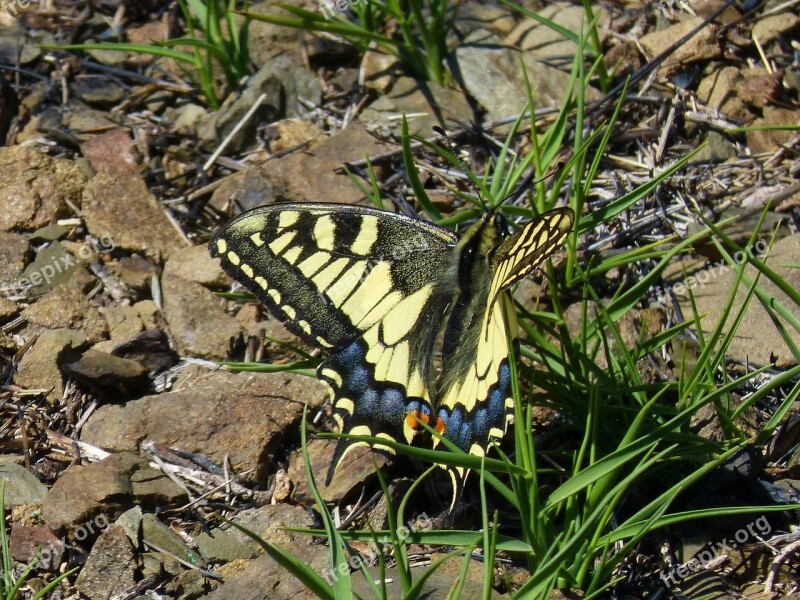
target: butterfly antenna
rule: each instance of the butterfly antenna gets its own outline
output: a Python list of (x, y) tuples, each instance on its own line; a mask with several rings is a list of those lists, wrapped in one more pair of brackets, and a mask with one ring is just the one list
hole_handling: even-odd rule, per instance
[[(466, 174), (470, 172), (466, 164), (458, 157), (458, 150), (449, 137), (444, 129), (438, 126), (433, 126), (433, 130), (440, 136), (442, 137), (462, 172)], [(484, 211), (488, 210), (480, 190), (475, 184), (471, 177), (467, 176)]]

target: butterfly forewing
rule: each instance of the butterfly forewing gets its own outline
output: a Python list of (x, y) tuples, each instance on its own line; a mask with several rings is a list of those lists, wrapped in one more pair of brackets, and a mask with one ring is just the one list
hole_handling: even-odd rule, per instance
[[(409, 443), (416, 431), (405, 421), (408, 413), (430, 415), (430, 348), (435, 338), (435, 325), (420, 320), (432, 314), (424, 309), (458, 239), (450, 231), (422, 221), (387, 212), (336, 204), (277, 204), (254, 209), (231, 221), (210, 243), (212, 254), (220, 257), (224, 270), (251, 291), (271, 312), (283, 320), (291, 330), (313, 344), (329, 349), (330, 357), (319, 366), (319, 377), (331, 387), (334, 404), (334, 417), (343, 433), (378, 436)], [(332, 469), (355, 444), (343, 438), (337, 449)]]

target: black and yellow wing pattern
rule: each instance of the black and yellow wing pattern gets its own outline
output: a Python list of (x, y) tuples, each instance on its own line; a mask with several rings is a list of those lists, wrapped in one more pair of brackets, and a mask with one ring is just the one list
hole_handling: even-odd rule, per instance
[[(547, 212), (507, 237), (498, 214), (488, 211), (459, 237), (451, 231), (422, 220), (370, 208), (324, 203), (284, 203), (255, 208), (231, 220), (209, 243), (212, 256), (219, 256), (225, 272), (241, 283), (297, 335), (328, 353), (317, 374), (331, 389), (335, 419), (343, 433), (366, 435), (411, 444), (425, 422), (466, 452), (482, 456), (493, 441), (501, 439), (513, 412), (507, 332), (516, 332), (515, 310), (508, 288), (536, 268), (563, 244), (572, 226), (573, 212), (566, 208)], [(344, 438), (339, 441), (328, 480), (341, 460), (358, 443)], [(464, 473), (450, 470), (457, 487)]]

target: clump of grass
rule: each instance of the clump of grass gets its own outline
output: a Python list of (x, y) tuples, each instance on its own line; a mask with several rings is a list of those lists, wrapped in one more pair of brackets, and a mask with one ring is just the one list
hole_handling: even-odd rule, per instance
[[(456, 18), (459, 5), (443, 0), (364, 0), (346, 4), (353, 17), (349, 20), (345, 13), (337, 9), (341, 2), (320, 3), (320, 12), (309, 11), (286, 3), (276, 3), (291, 16), (251, 13), (244, 13), (250, 18), (278, 25), (320, 33), (335, 34), (363, 53), (372, 48), (396, 57), (413, 76), (443, 84), (448, 76), (443, 62), (448, 53), (447, 40)], [(394, 29), (395, 34), (386, 33)]]
[[(101, 50), (140, 53), (169, 58), (188, 68), (191, 77), (197, 82), (205, 99), (212, 110), (219, 109), (223, 95), (238, 88), (243, 78), (252, 72), (249, 51), (249, 20), (246, 16), (237, 26), (235, 14), (235, 0), (178, 0), (188, 32), (183, 37), (149, 44), (138, 44), (118, 42), (91, 43), (67, 45), (43, 45), (44, 48), (67, 50)], [(222, 73), (225, 80), (225, 90), (219, 90), (215, 81), (215, 73)], [(178, 50), (185, 46), (189, 51)]]

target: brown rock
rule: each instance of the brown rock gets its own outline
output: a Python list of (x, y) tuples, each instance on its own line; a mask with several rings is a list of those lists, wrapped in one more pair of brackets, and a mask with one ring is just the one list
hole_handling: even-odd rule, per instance
[(111, 350), (112, 355), (133, 360), (140, 364), (151, 374), (158, 373), (173, 366), (178, 363), (179, 357), (171, 347), (166, 333), (161, 328), (152, 328), (138, 334), (133, 338), (115, 346)]
[[(715, 59), (722, 57), (722, 50), (717, 40), (718, 25), (712, 23), (706, 26), (685, 43), (677, 48), (675, 52), (665, 60), (660, 69), (665, 76), (669, 76), (687, 64)], [(648, 53), (650, 59), (658, 55), (702, 23), (704, 19), (698, 16), (679, 22), (664, 29), (651, 32), (641, 37), (639, 41)]]
[[(286, 194), (286, 188), (281, 184), (271, 181), (269, 176), (260, 169), (252, 166), (224, 179), (218, 188), (213, 192), (210, 204), (221, 212), (233, 216), (232, 209), (236, 207), (246, 210), (272, 202)], [(288, 160), (287, 156), (277, 160)]]
[(19, 308), (17, 304), (4, 296), (0, 296), (0, 322), (4, 322), (11, 319), (13, 317), (19, 312)]
[[(786, 130), (757, 130), (751, 129), (746, 132), (747, 143), (752, 153), (774, 152), (779, 146), (787, 144), (796, 135), (796, 131)], [(764, 112), (764, 117), (751, 122), (752, 127), (768, 125), (766, 126), (784, 125), (797, 126), (800, 122), (800, 112), (781, 108), (765, 107)]]
[(165, 276), (162, 280), (163, 314), (181, 354), (216, 360), (226, 358), (232, 338), (238, 338), (242, 333), (242, 329), (234, 318), (226, 314), (220, 299), (202, 285), (173, 276)]
[[(336, 444), (336, 440), (313, 439), (308, 442), (307, 449), (315, 482), (324, 501), (337, 502), (347, 496), (350, 492), (363, 485), (365, 481), (376, 476), (376, 469), (386, 464), (389, 460), (384, 453), (374, 452), (364, 445), (349, 452), (339, 465), (330, 484), (326, 486), (325, 482)], [(298, 450), (293, 453), (289, 468), (289, 477), (294, 484), (293, 501), (301, 503), (313, 502), (313, 498), (305, 472), (302, 450)]]
[(47, 225), (59, 217), (66, 216), (70, 210), (69, 203), (80, 208), (81, 202), (81, 193), (87, 177), (73, 161), (54, 159), (28, 146), (12, 146), (0, 148), (0, 180), (3, 184), (0, 188), (0, 205), (3, 209), (0, 213), (0, 231), (18, 229), (31, 231)]
[(23, 311), (23, 315), (31, 324), (50, 329), (66, 328), (82, 331), (90, 342), (96, 342), (107, 337), (108, 331), (107, 324), (99, 312), (78, 289), (69, 285), (60, 285)]
[(167, 256), (173, 251), (185, 246), (177, 232), (164, 214), (163, 209), (149, 193), (141, 177), (115, 173), (100, 172), (88, 183), (84, 192), (83, 212), (88, 230), (96, 237), (112, 240), (115, 248), (132, 252), (140, 252), (157, 259), (162, 256)]
[(763, 47), (775, 40), (779, 34), (783, 34), (797, 27), (800, 22), (800, 16), (788, 8), (782, 13), (769, 15), (757, 21), (752, 28), (752, 35)]
[(110, 306), (102, 307), (98, 310), (106, 320), (109, 328), (110, 339), (115, 345), (133, 338), (145, 329), (144, 324), (137, 309), (132, 306), (124, 305), (112, 305)]
[(308, 144), (316, 144), (326, 139), (324, 132), (311, 122), (300, 118), (287, 118), (268, 125), (265, 129), (268, 142), (268, 149), (272, 155)]
[(11, 556), (17, 561), (29, 563), (35, 558), (37, 559), (37, 567), (55, 572), (61, 564), (65, 547), (64, 543), (51, 533), (46, 527), (38, 526), (27, 526), (14, 523), (12, 527), (9, 546)]
[(150, 387), (150, 381), (147, 375), (147, 370), (136, 361), (116, 356), (96, 350), (91, 349), (86, 352), (76, 361), (64, 364), (62, 371), (67, 375), (82, 383), (94, 391), (98, 395), (112, 401), (116, 401), (138, 395)]
[(82, 155), (88, 160), (90, 165), (95, 172), (107, 171), (118, 174), (124, 173), (130, 175), (138, 174), (140, 167), (141, 157), (128, 129), (118, 127), (93, 137), (81, 146)]
[(139, 291), (144, 291), (149, 290), (152, 278), (157, 272), (156, 266), (149, 260), (141, 256), (135, 254), (129, 257), (123, 257), (116, 261), (111, 262), (108, 266), (109, 270), (120, 278), (125, 284)]
[(63, 392), (62, 376), (58, 365), (78, 358), (80, 349), (88, 343), (84, 333), (68, 329), (54, 329), (41, 332), (34, 345), (25, 353), (19, 366), (15, 378), (16, 384), (27, 389), (36, 389), (51, 390), (47, 395), (48, 400), (61, 399)]
[(302, 415), (304, 402), (319, 407), (327, 395), (323, 385), (311, 378), (285, 373), (263, 374), (233, 373), (217, 371), (197, 378), (178, 391), (145, 397), (120, 406), (112, 405), (103, 406), (86, 422), (81, 434), (83, 440), (109, 450), (137, 452), (142, 441), (151, 440), (159, 444), (205, 455), (221, 465), (228, 455), (235, 472), (256, 469), (246, 477), (255, 482), (264, 476), (269, 466), (269, 453), (277, 449), (287, 435), (293, 435)]
[[(731, 359), (758, 367), (770, 364), (774, 355), (777, 368), (784, 369), (797, 364), (792, 354), (766, 311), (754, 297), (747, 309), (728, 350)], [(672, 291), (677, 297), (686, 319), (694, 319), (694, 313), (688, 294), (691, 289), (703, 330), (708, 332), (716, 326), (736, 279), (734, 269), (718, 265), (696, 273), (672, 286)], [(800, 260), (800, 234), (795, 234), (776, 242), (766, 262), (792, 289), (800, 289), (800, 271), (790, 268)], [(799, 307), (762, 274), (759, 285), (769, 297), (781, 302), (800, 319)], [(747, 284), (743, 282), (738, 290), (731, 315), (738, 314), (745, 296)], [(800, 334), (788, 327), (786, 331), (791, 337), (795, 345), (800, 344)], [(753, 278), (756, 273), (755, 268), (746, 268), (746, 277)]]
[(762, 108), (769, 104), (772, 104), (778, 97), (780, 93), (782, 79), (782, 72), (769, 73), (764, 68), (751, 68), (743, 72), (744, 81), (738, 88), (738, 96), (745, 103), (756, 108)]
[(14, 293), (19, 285), (19, 280), (31, 256), (31, 249), (28, 242), (23, 236), (12, 233), (0, 231), (0, 288), (7, 289), (9, 293)]
[(725, 114), (735, 118), (740, 118), (749, 114), (737, 94), (737, 88), (741, 81), (739, 69), (735, 67), (726, 67), (719, 69), (715, 69), (699, 83), (697, 93), (698, 99)]
[(49, 491), (42, 504), (42, 515), (47, 526), (56, 533), (67, 532), (70, 537), (81, 541), (95, 537), (132, 504), (132, 488), (130, 480), (131, 473), (137, 468), (138, 457), (125, 453), (118, 455), (112, 455), (98, 463), (87, 465), (72, 465), (65, 470)]
[(177, 277), (217, 289), (229, 288), (230, 280), (221, 268), (219, 261), (211, 258), (207, 246), (201, 245), (183, 248), (174, 252), (164, 266), (163, 278)]
[[(408, 119), (409, 133), (430, 137), (432, 126), (439, 126), (449, 130), (457, 127), (459, 122), (467, 121), (473, 118), (473, 112), (463, 92), (439, 85), (431, 81), (425, 82), (408, 77), (400, 77), (389, 92), (379, 98), (362, 111), (358, 121), (365, 123), (373, 122), (383, 127), (390, 122), (395, 133), (400, 134), (401, 121), (398, 117), (404, 113), (410, 115)], [(352, 156), (358, 152), (359, 145), (349, 143), (344, 147), (347, 138), (336, 141), (341, 135), (352, 129), (352, 125), (342, 132), (328, 141), (331, 146), (353, 157), (349, 158), (330, 156), (331, 161), (360, 160), (366, 155), (371, 156), (384, 152), (389, 148), (372, 150), (361, 147), (360, 157)], [(320, 198), (325, 198), (328, 194), (323, 194)], [(372, 141), (371, 145), (375, 146), (376, 142)]]
[(135, 585), (136, 565), (136, 551), (123, 528), (117, 525), (113, 525), (100, 535), (79, 574), (75, 583), (76, 587), (81, 594), (92, 600), (106, 600), (131, 588)]
[[(254, 560), (241, 563), (244, 567), (237, 571), (231, 571), (236, 565), (230, 564), (220, 570), (224, 577), (224, 584), (206, 596), (206, 600), (314, 600), (318, 597), (307, 589), (301, 581), (291, 575), (280, 565), (267, 555)], [(325, 546), (309, 544), (296, 544), (291, 549), (292, 554), (318, 572), (327, 572), (330, 561), (330, 552)]]
[(352, 123), (345, 130), (317, 145), (299, 152), (268, 162), (260, 170), (273, 185), (283, 190), (283, 199), (298, 201), (320, 201), (350, 203), (356, 203), (363, 199), (363, 195), (346, 174), (336, 172), (344, 162), (361, 160), (366, 156), (372, 156), (386, 152), (390, 148), (371, 135), (359, 123)]

